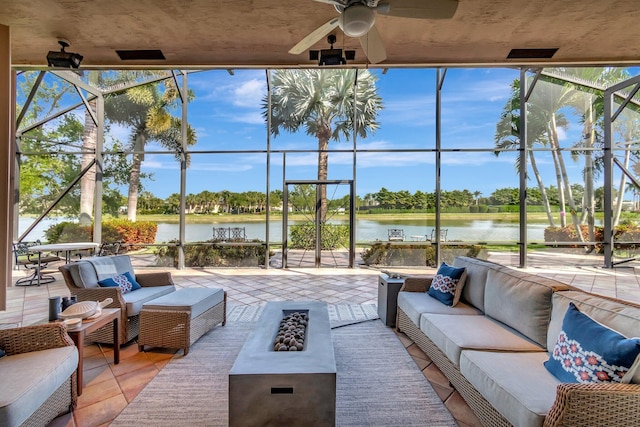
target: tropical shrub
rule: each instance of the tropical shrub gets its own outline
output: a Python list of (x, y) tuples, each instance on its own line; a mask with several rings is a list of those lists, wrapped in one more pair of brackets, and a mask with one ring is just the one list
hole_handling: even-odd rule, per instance
[[(265, 246), (261, 244), (257, 245), (254, 243), (265, 243), (258, 239), (254, 239), (250, 244), (244, 245), (240, 244), (228, 245), (218, 240), (209, 240), (200, 244), (191, 244), (183, 246), (185, 258), (185, 266), (190, 267), (256, 267), (261, 265), (265, 265)], [(157, 258), (156, 263), (159, 266), (167, 266), (178, 267), (178, 246), (163, 246), (158, 249), (156, 254)], [(168, 243), (178, 243), (176, 239)]]
[[(154, 243), (157, 230), (157, 224), (153, 222), (148, 222), (142, 221), (134, 222), (124, 219), (116, 219), (102, 222), (101, 241), (114, 242), (118, 241), (128, 244), (147, 244)], [(83, 241), (91, 241), (93, 236), (93, 225), (82, 225), (72, 222), (62, 222), (51, 226), (44, 232), (47, 242), (54, 243), (63, 243)]]
[[(349, 225), (324, 223), (321, 227), (322, 250), (332, 250), (349, 246)], [(297, 224), (290, 226), (290, 249), (300, 249), (311, 250), (315, 248), (316, 225), (312, 222)]]
[[(395, 244), (391, 242), (378, 242), (373, 244), (370, 248), (364, 249), (361, 254), (363, 261), (366, 265), (391, 266), (436, 266), (435, 246), (416, 243), (417, 244)], [(452, 263), (455, 256), (464, 256), (475, 257), (479, 254), (482, 247), (478, 245), (458, 245), (450, 247), (441, 246), (441, 259), (446, 262)]]

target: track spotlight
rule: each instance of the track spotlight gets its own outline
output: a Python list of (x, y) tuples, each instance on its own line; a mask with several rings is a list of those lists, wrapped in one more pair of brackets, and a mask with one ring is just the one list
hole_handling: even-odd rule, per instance
[(77, 69), (80, 65), (81, 61), (83, 60), (83, 56), (77, 53), (67, 52), (65, 50), (70, 44), (67, 40), (61, 39), (57, 41), (61, 46), (61, 51), (49, 51), (47, 55), (47, 62), (50, 67), (71, 68)]

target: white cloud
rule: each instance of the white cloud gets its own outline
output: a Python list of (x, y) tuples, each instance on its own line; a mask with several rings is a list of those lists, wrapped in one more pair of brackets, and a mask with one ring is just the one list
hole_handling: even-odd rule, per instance
[(263, 97), (266, 90), (266, 84), (264, 80), (252, 79), (242, 83), (234, 88), (232, 92), (234, 97), (232, 102), (235, 106), (254, 109), (261, 105), (261, 100)]

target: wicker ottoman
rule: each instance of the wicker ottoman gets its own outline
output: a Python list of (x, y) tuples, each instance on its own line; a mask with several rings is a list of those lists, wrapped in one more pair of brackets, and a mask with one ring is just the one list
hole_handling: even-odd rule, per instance
[(190, 346), (207, 332), (220, 323), (224, 326), (226, 322), (226, 293), (223, 289), (215, 288), (183, 288), (148, 302), (144, 304), (140, 313), (140, 330), (138, 340), (139, 350), (143, 351), (145, 345), (155, 347), (183, 349), (184, 355), (188, 354)]

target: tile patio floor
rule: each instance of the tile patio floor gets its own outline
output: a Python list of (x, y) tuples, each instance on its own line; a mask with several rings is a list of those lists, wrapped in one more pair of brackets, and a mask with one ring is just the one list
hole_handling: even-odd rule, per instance
[[(348, 303), (377, 303), (377, 282), (378, 270), (366, 268), (347, 269), (337, 268), (316, 269), (300, 268), (296, 269), (241, 269), (171, 270), (177, 287), (222, 287), (227, 291), (229, 305), (250, 305), (279, 300), (320, 300), (331, 304)], [(85, 388), (74, 413), (55, 420), (52, 426), (107, 426), (166, 364), (176, 351), (154, 349), (140, 354), (135, 343), (122, 348), (120, 365), (113, 365), (113, 352), (109, 346), (90, 345), (85, 348)], [(542, 266), (545, 260), (544, 255), (536, 267), (535, 261), (527, 270), (545, 277), (552, 277), (591, 292), (612, 296), (640, 303), (640, 286), (634, 265), (604, 270), (583, 257), (565, 258), (562, 265), (551, 268)], [(49, 285), (8, 288), (8, 310), (0, 312), (0, 328), (31, 324), (47, 317), (48, 296), (65, 296), (69, 293), (59, 273), (55, 273), (57, 280)], [(401, 333), (400, 339), (461, 427), (481, 425), (459, 394), (450, 387), (447, 379), (420, 349)], [(431, 273), (432, 269), (411, 269), (405, 271), (416, 273)], [(499, 262), (508, 259), (494, 259)]]

